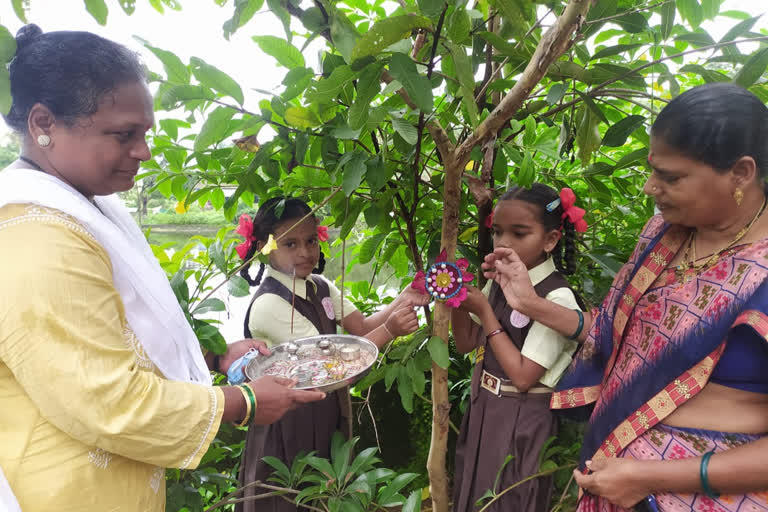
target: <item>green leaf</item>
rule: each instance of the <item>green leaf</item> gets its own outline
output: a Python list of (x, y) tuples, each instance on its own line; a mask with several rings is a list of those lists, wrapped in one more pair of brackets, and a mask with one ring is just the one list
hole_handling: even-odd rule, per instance
[(243, 93), (239, 85), (230, 77), (225, 73), (196, 57), (192, 57), (190, 62), (194, 76), (200, 83), (232, 98), (242, 105), (244, 101)]
[(536, 130), (537, 122), (533, 116), (528, 116), (525, 121), (524, 125), (525, 127), (523, 137), (523, 145), (526, 147), (531, 146), (534, 142), (536, 138)]
[(212, 311), (216, 312), (225, 311), (226, 307), (225, 303), (221, 300), (217, 298), (210, 298), (197, 304), (192, 313), (197, 315), (207, 313)]
[(366, 67), (361, 74), (357, 84), (357, 95), (352, 106), (349, 110), (348, 122), (351, 128), (356, 129), (362, 128), (365, 124), (369, 116), (370, 103), (380, 91), (381, 87), (381, 68), (377, 65)]
[(16, 43), (14, 37), (4, 26), (0, 25), (0, 63), (6, 63), (13, 59), (16, 52)]
[(29, 0), (12, 0), (12, 6), (15, 13), (19, 19), (24, 23), (28, 23), (26, 13), (29, 8)]
[(8, 70), (3, 65), (0, 69), (0, 113), (4, 115), (8, 114), (12, 105), (12, 100), (10, 88), (10, 78)]
[[(598, 20), (609, 17), (615, 14), (617, 9), (617, 0), (599, 0), (594, 6), (589, 9), (587, 16), (587, 22), (595, 22)], [(601, 29), (604, 22), (598, 23), (591, 23), (582, 31), (584, 39), (587, 39), (596, 33)]]
[(303, 132), (296, 134), (294, 146), (295, 153), (295, 157), (296, 161), (300, 164), (304, 163), (305, 158), (309, 143), (309, 138), (307, 134)]
[(322, 122), (313, 111), (305, 107), (297, 106), (286, 108), (284, 120), (290, 125), (303, 129), (312, 128), (320, 125)]
[(768, 66), (768, 48), (764, 48), (753, 53), (744, 65), (733, 78), (734, 83), (743, 87), (747, 88), (756, 83), (763, 74)]
[(403, 473), (398, 475), (389, 483), (380, 490), (379, 495), (379, 504), (386, 507), (396, 504), (390, 501), (407, 485), (415, 479), (418, 475), (411, 473)]
[[(720, 39), (719, 43), (733, 41), (739, 37), (748, 33), (754, 26), (761, 16), (759, 15), (740, 22), (733, 27)], [(724, 50), (727, 48), (729, 47), (725, 47)]]
[(584, 165), (589, 162), (593, 153), (600, 147), (601, 141), (600, 133), (598, 128), (599, 120), (592, 110), (583, 106), (577, 112), (578, 126), (576, 132), (576, 142), (578, 146), (578, 151), (577, 155)]
[(358, 75), (347, 65), (342, 65), (335, 68), (331, 73), (329, 77), (319, 80), (316, 85), (314, 90), (308, 92), (306, 96), (308, 101), (315, 103), (326, 103), (331, 101), (337, 97), (342, 91), (345, 85), (354, 79)]
[(342, 12), (334, 6), (330, 11), (331, 25), (330, 23), (331, 39), (335, 44), (337, 49), (347, 63), (351, 63), (353, 60), (351, 57), (360, 35), (356, 28)]
[(697, 64), (688, 64), (682, 67), (678, 70), (683, 73), (694, 73), (699, 75), (707, 82), (725, 82), (730, 81), (730, 78), (724, 73), (714, 70), (709, 69)]
[(229, 294), (235, 297), (247, 297), (250, 293), (250, 287), (248, 283), (245, 279), (238, 275), (234, 275), (229, 278), (227, 287)]
[(288, 41), (292, 40), (292, 34), (290, 25), (291, 21), (291, 16), (287, 9), (283, 6), (283, 2), (280, 0), (267, 0), (267, 4), (269, 9), (282, 23)]
[(403, 407), (409, 414), (413, 412), (413, 399), (414, 393), (411, 381), (406, 375), (405, 372), (401, 371), (398, 376), (398, 384), (397, 389), (400, 396)]
[(235, 0), (235, 9), (232, 18), (224, 23), (223, 30), (225, 39), (229, 40), (230, 36), (238, 29), (243, 26), (252, 19), (255, 14), (260, 10), (265, 0)]
[(616, 55), (636, 49), (646, 45), (642, 43), (638, 43), (636, 44), (620, 44), (604, 48), (596, 53), (591, 57), (591, 60), (596, 60), (598, 59)]
[(392, 121), (393, 128), (408, 144), (415, 145), (417, 141), (418, 137), (418, 132), (416, 127), (406, 120), (399, 118), (393, 118)]
[(265, 35), (263, 36), (253, 36), (253, 39), (263, 52), (275, 58), (279, 64), (286, 68), (291, 69), (299, 67), (303, 68), (305, 65), (305, 59), (300, 51), (284, 39), (273, 36)]
[(399, 82), (400, 82), (410, 97), (419, 109), (426, 113), (432, 112), (434, 102), (431, 84), (427, 78), (419, 74), (413, 60), (409, 57), (401, 53), (393, 53), (389, 67), (391, 75)]
[(624, 145), (627, 139), (634, 131), (642, 126), (645, 121), (645, 117), (641, 115), (630, 115), (611, 126), (606, 132), (601, 143), (605, 146), (614, 147), (619, 147)]
[(557, 103), (562, 99), (568, 88), (568, 84), (561, 82), (557, 82), (552, 85), (548, 91), (546, 100), (549, 105), (553, 105)]
[[(360, 265), (370, 262), (374, 257), (377, 250), (381, 244), (382, 241), (386, 238), (387, 234), (383, 233), (376, 233), (378, 234), (366, 238), (360, 246), (358, 257)], [(369, 207), (365, 213), (367, 213), (370, 209)]]
[(576, 92), (582, 100), (591, 113), (599, 120), (608, 124), (608, 120), (602, 110), (598, 107), (590, 96), (588, 96), (580, 91), (576, 90)]
[(437, 18), (442, 11), (445, 5), (445, 0), (417, 0), (418, 5), (419, 9), (422, 14), (431, 18)]
[(342, 187), (345, 194), (348, 197), (359, 187), (366, 172), (366, 165), (367, 155), (359, 151), (355, 151), (354, 155), (345, 166), (343, 176)]
[(427, 343), (427, 348), (433, 361), (439, 366), (444, 369), (448, 368), (450, 364), (450, 359), (448, 346), (439, 336), (432, 336)]
[(453, 59), (456, 75), (459, 80), (463, 104), (467, 110), (471, 126), (476, 127), (478, 124), (479, 116), (477, 104), (474, 97), (475, 80), (472, 70), (472, 65), (470, 59), (463, 46), (448, 41), (447, 45)]
[(665, 3), (661, 8), (661, 34), (663, 40), (667, 40), (670, 36), (674, 27), (676, 14), (677, 10), (674, 2), (670, 1)]
[(85, 4), (87, 12), (102, 26), (106, 25), (108, 13), (108, 8), (106, 4), (105, 0), (85, 0)]
[(698, 48), (705, 46), (710, 46), (715, 44), (715, 42), (709, 34), (705, 33), (693, 32), (695, 33), (691, 33), (680, 35), (675, 38), (676, 41), (684, 41), (690, 43), (693, 47)]
[(223, 106), (215, 109), (206, 119), (199, 133), (195, 139), (194, 146), (194, 151), (202, 151), (206, 149), (210, 146), (222, 140), (226, 134), (230, 121), (235, 113), (232, 109)]
[(511, 29), (516, 39), (520, 39), (524, 35), (531, 24), (531, 20), (535, 12), (535, 7), (532, 1), (528, 0), (490, 0), (489, 3), (498, 10), (501, 14), (506, 26)]
[(169, 110), (175, 108), (179, 102), (184, 102), (194, 100), (209, 100), (215, 97), (211, 90), (201, 86), (195, 85), (173, 85), (167, 88), (161, 87), (158, 91), (160, 105), (164, 108)]
[(457, 44), (462, 44), (468, 38), (471, 28), (471, 21), (467, 12), (466, 9), (457, 7), (449, 17), (447, 21), (446, 34), (449, 40)]
[(211, 193), (210, 199), (211, 203), (215, 210), (221, 210), (225, 204), (226, 198), (222, 189), (218, 187), (213, 189)]
[(409, 36), (412, 31), (417, 28), (431, 28), (432, 24), (430, 20), (424, 16), (402, 15), (382, 19), (376, 22), (371, 29), (360, 37), (357, 41), (351, 53), (351, 61), (353, 62), (367, 56), (375, 56), (391, 45)]
[(640, 12), (633, 12), (613, 20), (622, 27), (626, 31), (633, 34), (642, 32), (648, 29), (648, 23), (645, 17)]
[(682, 18), (690, 23), (693, 28), (698, 28), (703, 20), (703, 12), (698, 0), (676, 0), (678, 10)]
[(528, 187), (534, 182), (535, 178), (535, 171), (532, 159), (531, 151), (526, 150), (524, 159), (520, 168), (520, 170), (517, 176), (517, 184), (522, 187)]

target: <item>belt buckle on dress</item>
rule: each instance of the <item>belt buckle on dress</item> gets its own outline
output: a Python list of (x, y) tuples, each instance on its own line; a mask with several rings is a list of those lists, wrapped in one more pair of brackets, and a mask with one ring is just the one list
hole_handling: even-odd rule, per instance
[(492, 393), (498, 396), (500, 393), (500, 389), (501, 383), (500, 379), (487, 372), (484, 369), (483, 372), (481, 382), (481, 386)]

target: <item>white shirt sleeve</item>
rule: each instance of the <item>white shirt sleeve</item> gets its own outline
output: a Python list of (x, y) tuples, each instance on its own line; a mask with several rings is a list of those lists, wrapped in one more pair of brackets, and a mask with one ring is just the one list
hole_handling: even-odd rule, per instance
[[(579, 344), (574, 340), (570, 340), (556, 331), (538, 322), (533, 322), (521, 350), (522, 355), (547, 369), (547, 371), (539, 381), (546, 386), (554, 387), (571, 361), (572, 356)], [(571, 309), (579, 309), (575, 296), (569, 288), (559, 288), (549, 293), (545, 298), (564, 307)]]

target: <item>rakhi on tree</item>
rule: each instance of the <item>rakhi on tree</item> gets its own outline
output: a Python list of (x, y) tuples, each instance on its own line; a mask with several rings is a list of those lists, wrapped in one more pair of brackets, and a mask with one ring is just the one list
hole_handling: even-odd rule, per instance
[(434, 299), (445, 303), (448, 307), (457, 308), (467, 297), (467, 290), (465, 284), (474, 281), (475, 275), (466, 271), (470, 265), (467, 259), (461, 258), (454, 262), (447, 261), (446, 251), (442, 250), (435, 262), (429, 268), (427, 272), (419, 271), (410, 286), (423, 294), (429, 295)]

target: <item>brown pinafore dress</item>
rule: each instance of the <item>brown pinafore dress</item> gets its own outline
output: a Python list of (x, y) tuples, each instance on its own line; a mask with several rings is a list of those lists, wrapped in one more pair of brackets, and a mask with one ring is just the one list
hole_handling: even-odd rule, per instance
[[(290, 467), (293, 460), (300, 452), (307, 453), (314, 450), (319, 457), (329, 457), (332, 435), (340, 430), (347, 438), (351, 437), (351, 406), (348, 387), (346, 387), (334, 393), (329, 393), (323, 401), (303, 405), (289, 412), (276, 423), (264, 426), (252, 425), (248, 430), (239, 476), (240, 487), (258, 480), (265, 483), (274, 470), (261, 459), (265, 456), (274, 456)], [(306, 317), (317, 329), (320, 334), (333, 334), (337, 332), (335, 318), (329, 318), (322, 304), (323, 299), (330, 297), (329, 287), (325, 281), (308, 276), (316, 284), (317, 292), (308, 282), (306, 300), (296, 296), (294, 304), (297, 313)], [(281, 496), (237, 503), (236, 512), (294, 512), (298, 508)], [(267, 277), (259, 286), (251, 302), (265, 293), (276, 294), (291, 304), (293, 297), (292, 291), (273, 278)], [(247, 488), (242, 497), (247, 497), (269, 492), (255, 487)], [(251, 338), (249, 327), (250, 305), (245, 320), (244, 335)]]
[[(486, 334), (480, 329), (478, 344), (478, 359), (472, 377), (470, 404), (464, 416), (457, 444), (454, 486), (454, 512), (469, 512), (478, 509), (475, 504), (494, 484), (498, 473), (508, 454), (513, 457), (501, 473), (496, 491), (497, 493), (539, 471), (538, 462), (540, 451), (549, 437), (556, 434), (556, 421), (549, 408), (551, 393), (523, 393), (499, 391), (498, 395), (481, 386), (483, 370), (501, 379), (501, 384), (511, 385), (502, 367), (485, 338)], [(548, 510), (552, 489), (552, 478), (540, 477), (519, 486), (504, 495), (490, 507), (490, 511), (541, 512)], [(502, 327), (518, 349), (522, 348), (532, 322), (522, 328), (514, 327), (509, 319), (514, 309), (509, 307), (499, 286), (493, 282), (489, 296), (489, 301)], [(543, 298), (553, 290), (571, 286), (558, 272), (554, 272), (534, 287), (537, 294)]]

